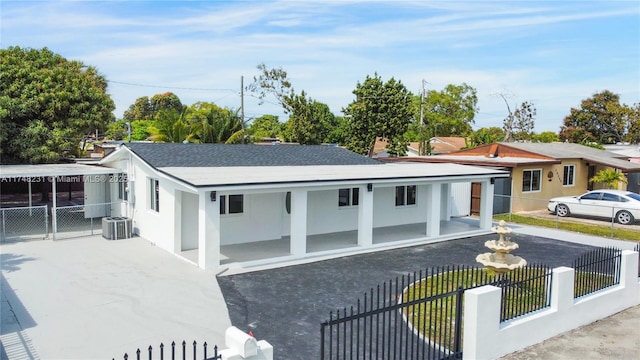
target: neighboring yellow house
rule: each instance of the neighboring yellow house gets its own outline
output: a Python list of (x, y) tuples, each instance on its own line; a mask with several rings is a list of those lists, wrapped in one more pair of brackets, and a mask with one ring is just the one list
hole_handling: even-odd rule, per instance
[[(511, 177), (503, 179), (496, 179), (495, 186), (494, 213), (520, 212), (546, 209), (548, 199), (553, 197), (579, 195), (587, 191), (604, 187), (602, 184), (592, 183), (587, 181), (600, 170), (612, 168), (626, 175), (640, 173), (640, 164), (630, 162), (626, 156), (573, 143), (506, 143), (500, 142), (454, 152), (443, 155), (406, 159), (412, 161), (453, 163), (488, 166), (510, 171)], [(619, 189), (627, 189), (627, 184), (620, 183)], [(472, 189), (472, 200), (474, 195)]]

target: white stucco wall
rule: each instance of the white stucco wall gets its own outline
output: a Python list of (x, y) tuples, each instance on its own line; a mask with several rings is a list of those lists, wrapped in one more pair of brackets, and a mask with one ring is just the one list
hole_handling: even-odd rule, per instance
[(181, 237), (181, 250), (189, 250), (198, 248), (198, 195), (186, 192), (181, 192), (182, 201), (181, 210), (181, 223), (179, 224)]
[[(346, 206), (342, 207), (338, 206), (338, 189), (331, 190), (313, 191), (308, 193), (308, 216), (307, 235), (313, 235), (334, 232), (356, 230), (358, 222), (358, 206)], [(322, 221), (317, 221), (317, 219), (322, 219)]]
[[(134, 194), (135, 202), (131, 216), (136, 234), (147, 239), (163, 249), (173, 252), (177, 250), (174, 242), (176, 217), (174, 203), (174, 193), (176, 190), (175, 185), (170, 181), (155, 175), (147, 165), (134, 158), (133, 161), (133, 173), (132, 171), (133, 187), (130, 183), (131, 192)], [(158, 179), (160, 187), (159, 194), (159, 213), (150, 209), (149, 190), (148, 184), (149, 178)]]
[[(220, 216), (221, 236), (222, 245), (234, 244), (266, 240), (278, 239), (282, 236), (283, 226), (283, 218), (286, 213), (284, 205), (285, 193), (279, 192), (274, 193), (250, 194), (244, 194), (244, 209), (242, 214), (225, 214)], [(240, 194), (238, 193), (222, 193), (219, 195)]]
[(505, 322), (500, 324), (501, 289), (493, 286), (486, 286), (466, 291), (464, 307), (464, 328), (463, 359), (494, 359), (543, 341), (554, 336), (609, 316), (640, 303), (640, 284), (638, 280), (638, 252), (623, 250), (622, 257), (621, 276), (619, 285), (590, 294), (577, 299), (573, 298), (574, 278), (574, 269), (563, 267), (554, 269), (551, 288), (551, 307)]
[(374, 212), (373, 223), (374, 227), (381, 227), (417, 223), (426, 221), (426, 214), (428, 205), (426, 195), (426, 185), (419, 185), (417, 188), (417, 197), (415, 205), (401, 206), (395, 206), (395, 186), (382, 188), (378, 187), (374, 189)]

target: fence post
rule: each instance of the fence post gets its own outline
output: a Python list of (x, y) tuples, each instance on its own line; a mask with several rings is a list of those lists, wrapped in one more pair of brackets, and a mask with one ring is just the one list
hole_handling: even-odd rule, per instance
[(49, 214), (47, 210), (47, 205), (43, 205), (44, 216), (45, 220), (44, 219), (45, 225), (45, 237), (43, 238), (47, 239), (48, 237), (48, 228), (49, 218)]
[(4, 240), (6, 236), (5, 231), (5, 225), (6, 227), (5, 218), (5, 211), (2, 209), (0, 209), (0, 211), (2, 214), (2, 238), (0, 239)]
[(612, 207), (611, 225), (611, 237), (614, 238), (614, 233), (615, 213), (615, 207)]
[(481, 359), (494, 358), (495, 341), (500, 341), (497, 336), (500, 326), (501, 288), (490, 285), (486, 285), (481, 287), (465, 291), (464, 312), (463, 357), (463, 359)]
[(53, 237), (54, 241), (56, 239), (57, 227), (57, 191), (56, 180), (54, 176), (52, 183), (53, 194), (52, 209), (52, 225)]
[(463, 299), (464, 289), (460, 285), (456, 294), (456, 311), (455, 328), (454, 349), (454, 353), (458, 355), (461, 351), (461, 341), (463, 328), (462, 330), (463, 306)]

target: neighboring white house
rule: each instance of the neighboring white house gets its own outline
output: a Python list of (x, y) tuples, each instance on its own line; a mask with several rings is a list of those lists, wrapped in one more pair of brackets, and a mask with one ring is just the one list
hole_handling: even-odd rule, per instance
[[(102, 165), (119, 169), (127, 175), (128, 213), (133, 220), (134, 232), (169, 251), (191, 259), (203, 269), (219, 270), (220, 266), (242, 263), (248, 265), (386, 248), (427, 241), (440, 240), (489, 233), (492, 223), (493, 182), (495, 178), (508, 176), (507, 172), (486, 168), (452, 164), (384, 163), (335, 146), (186, 144), (164, 143), (159, 144), (127, 143), (100, 161)], [(468, 184), (472, 182), (482, 183), (480, 220), (473, 225), (452, 218), (452, 184)], [(257, 256), (253, 258), (243, 256), (252, 252)]]

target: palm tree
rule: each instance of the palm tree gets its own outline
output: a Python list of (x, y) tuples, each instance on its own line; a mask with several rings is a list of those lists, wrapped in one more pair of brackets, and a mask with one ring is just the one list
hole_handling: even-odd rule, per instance
[(601, 170), (594, 176), (588, 182), (595, 183), (599, 183), (604, 184), (607, 188), (612, 189), (616, 189), (620, 182), (627, 184), (628, 182), (625, 176), (620, 172), (616, 170), (611, 168), (606, 168), (608, 169)]
[(192, 124), (192, 132), (194, 142), (205, 143), (226, 143), (243, 137), (245, 133), (242, 122), (237, 111), (215, 107), (208, 112), (204, 118)]
[(163, 142), (182, 142), (189, 139), (191, 136), (191, 127), (186, 119), (187, 113), (187, 108), (186, 106), (180, 111), (173, 109), (159, 111), (154, 122), (154, 126), (149, 129), (151, 133), (149, 140)]

